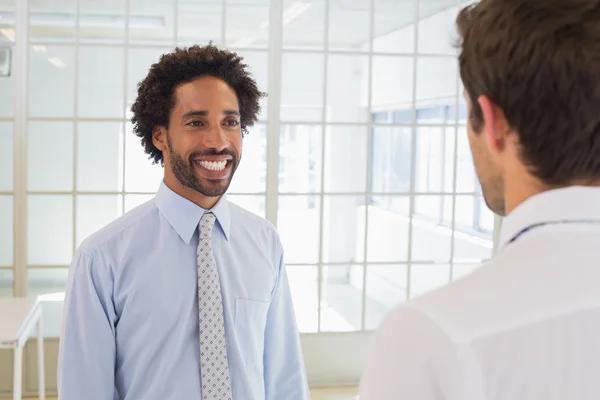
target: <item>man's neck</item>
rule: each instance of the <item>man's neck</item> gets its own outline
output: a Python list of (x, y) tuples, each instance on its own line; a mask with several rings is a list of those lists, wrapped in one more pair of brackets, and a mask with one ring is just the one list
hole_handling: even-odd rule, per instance
[(210, 210), (217, 204), (221, 197), (209, 197), (205, 196), (198, 192), (188, 187), (181, 184), (178, 179), (171, 175), (165, 174), (164, 178), (164, 182), (167, 187), (177, 194), (190, 201), (202, 208), (206, 210)]

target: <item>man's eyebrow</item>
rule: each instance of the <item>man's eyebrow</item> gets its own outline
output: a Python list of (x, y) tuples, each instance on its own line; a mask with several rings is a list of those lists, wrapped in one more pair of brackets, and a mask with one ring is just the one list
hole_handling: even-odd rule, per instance
[[(191, 111), (186, 113), (181, 117), (183, 118), (196, 117), (205, 117), (209, 115), (208, 111)], [(233, 110), (226, 110), (222, 112), (224, 113), (222, 114), (229, 116), (240, 116), (240, 112)]]

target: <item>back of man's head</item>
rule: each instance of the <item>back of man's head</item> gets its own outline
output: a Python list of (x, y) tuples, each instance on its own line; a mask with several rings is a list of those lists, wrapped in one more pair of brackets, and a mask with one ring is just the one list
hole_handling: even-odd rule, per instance
[(483, 112), (478, 100), (480, 96), (487, 96), (503, 113), (509, 126), (518, 136), (520, 157), (532, 175), (548, 186), (563, 186), (579, 182), (597, 182), (600, 178), (600, 0), (484, 0), (462, 10), (456, 20), (461, 38), (460, 73), (471, 105), (470, 124), (475, 132), (480, 132), (484, 124)]

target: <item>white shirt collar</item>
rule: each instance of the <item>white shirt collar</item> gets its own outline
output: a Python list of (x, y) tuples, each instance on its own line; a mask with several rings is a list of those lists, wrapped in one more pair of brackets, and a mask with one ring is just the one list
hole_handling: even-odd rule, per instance
[(498, 245), (501, 250), (517, 235), (523, 230), (533, 225), (556, 221), (600, 220), (600, 188), (594, 187), (572, 186), (564, 188), (556, 189), (543, 192), (528, 199), (512, 211), (503, 221)]

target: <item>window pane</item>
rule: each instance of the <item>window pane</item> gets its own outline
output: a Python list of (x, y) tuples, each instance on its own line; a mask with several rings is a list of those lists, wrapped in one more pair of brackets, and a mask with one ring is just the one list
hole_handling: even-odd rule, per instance
[[(0, 118), (6, 118), (13, 117), (14, 113), (13, 102), (14, 104), (13, 93), (13, 77), (15, 72), (12, 67), (13, 55), (14, 53), (11, 47), (0, 47)], [(2, 38), (6, 37), (1, 34), (8, 28), (1, 28), (2, 19), (0, 19), (0, 46), (2, 43)]]
[(294, 264), (317, 263), (318, 257), (320, 229), (319, 230), (320, 204), (318, 196), (280, 196), (278, 202), (278, 230), (281, 238), (285, 253), (285, 262), (288, 264)]
[(456, 59), (453, 57), (444, 58), (440, 57), (420, 57), (417, 61), (417, 103), (420, 104), (433, 101), (446, 104), (452, 104), (456, 103), (457, 91), (458, 69)]
[(359, 265), (337, 266), (323, 266), (322, 271), (322, 289), (321, 312), (321, 331), (345, 332), (362, 330), (362, 308), (363, 266)]
[[(479, 196), (456, 196), (456, 229), (454, 245), (454, 261), (461, 263), (480, 263), (492, 257), (493, 241), (492, 235), (493, 227), (493, 215), (492, 218), (492, 229), (488, 231), (483, 230), (476, 219), (481, 214), (479, 209), (482, 205), (487, 208)], [(468, 227), (464, 224), (472, 221), (472, 225)]]
[(374, 32), (373, 51), (387, 53), (412, 53), (414, 48), (414, 35), (415, 5), (413, 1), (374, 0)]
[(350, 2), (343, 0), (329, 0), (329, 50), (369, 51), (368, 47), (370, 27), (370, 1)]
[(73, 191), (73, 164), (74, 130), (73, 123), (69, 122), (29, 121), (27, 164), (28, 168), (28, 189), (32, 191)]
[(445, 127), (419, 127), (417, 133), (417, 138), (415, 160), (415, 190), (420, 193), (433, 192), (442, 192), (444, 189), (444, 183), (448, 175), (452, 176), (452, 169), (448, 170), (445, 158), (446, 154), (446, 146), (453, 147), (454, 143), (446, 143)]
[(128, 123), (126, 126), (126, 140), (125, 149), (126, 153), (125, 160), (125, 191), (130, 192), (140, 192), (155, 193), (158, 189), (164, 175), (163, 168), (160, 164), (153, 164), (149, 157), (144, 151), (139, 138), (132, 132), (132, 124)]
[(126, 194), (124, 202), (125, 203), (124, 212), (126, 213), (143, 204), (155, 198), (155, 194)]
[[(413, 57), (373, 56), (372, 85), (372, 107), (373, 111), (404, 110), (408, 112), (409, 119), (408, 123), (411, 123), (412, 114), (411, 110), (413, 98)], [(401, 123), (405, 123), (405, 121), (397, 121), (391, 120), (388, 122)]]
[(457, 150), (456, 171), (457, 175), (456, 180), (456, 189), (457, 193), (467, 193), (480, 192), (480, 187), (474, 168), (471, 150), (469, 145), (466, 127), (459, 127), (457, 134)]
[(121, 191), (123, 187), (123, 124), (110, 122), (79, 122), (78, 127), (77, 160), (77, 191)]
[(38, 296), (60, 292), (64, 292), (68, 276), (68, 268), (30, 268), (28, 271), (28, 281), (27, 296)]
[(60, 42), (74, 42), (76, 33), (77, 5), (77, 0), (62, 0), (58, 6), (55, 1), (29, 1), (29, 35), (31, 41)]
[(324, 45), (325, 29), (325, 14), (326, 0), (307, 0), (300, 2), (293, 0), (284, 0), (283, 23), (283, 45), (284, 49), (303, 49), (318, 50), (323, 49)]
[(31, 265), (69, 265), (72, 259), (73, 251), (73, 200), (71, 195), (28, 195), (28, 208), (27, 229), (28, 239), (27, 243), (28, 251), (27, 262)]
[[(79, 5), (80, 11), (79, 24), (79, 40), (85, 43), (102, 41), (103, 42), (123, 42), (125, 34), (125, 6), (126, 2), (122, 1), (110, 2), (89, 2), (81, 1)], [(135, 18), (135, 16), (130, 16), (130, 18)]]
[(175, 0), (168, 0), (154, 1), (150, 2), (146, 0), (130, 0), (129, 37), (130, 42), (135, 43), (167, 44), (170, 45), (174, 42), (175, 30)]
[(78, 94), (78, 116), (86, 118), (120, 118), (124, 116), (123, 86), (124, 82), (124, 49), (120, 47), (88, 47), (82, 46), (79, 50), (79, 71)]
[(258, 195), (228, 195), (227, 199), (248, 211), (249, 211), (265, 219), (266, 209), (266, 197)]
[(13, 269), (0, 269), (0, 297), (13, 297)]
[(0, 196), (0, 221), (3, 221), (0, 225), (0, 266), (13, 266), (13, 229), (14, 225), (13, 202), (13, 196), (4, 196)]
[(29, 92), (28, 101), (30, 117), (70, 118), (74, 117), (75, 63), (75, 52), (73, 46), (32, 46), (29, 58)]
[(368, 116), (368, 86), (369, 60), (367, 56), (342, 55), (333, 54), (329, 56), (328, 65), (327, 88), (327, 122), (367, 122)]
[(455, 54), (456, 50), (454, 49), (452, 39), (456, 37), (456, 16), (458, 12), (457, 4), (456, 0), (440, 0), (436, 1), (423, 1), (419, 2), (419, 23), (418, 27), (419, 31), (418, 50), (419, 53), (448, 54)]
[(410, 283), (410, 297), (411, 299), (436, 289), (449, 283), (450, 273), (450, 268), (448, 264), (414, 264), (411, 266)]
[(368, 209), (367, 252), (367, 260), (370, 262), (399, 262), (407, 260), (408, 252), (408, 233), (409, 221), (410, 199), (408, 196), (373, 196)]
[(351, 262), (360, 262), (364, 260), (365, 235), (365, 195), (361, 196), (325, 196), (324, 200), (323, 241), (323, 262), (328, 263)]
[(410, 190), (411, 171), (412, 133), (411, 128), (395, 127), (390, 128), (377, 126), (373, 128), (373, 143), (371, 191), (375, 193), (404, 193)]
[(232, 182), (228, 190), (229, 193), (264, 193), (266, 190), (266, 152), (267, 150), (266, 125), (259, 124), (249, 129), (251, 131), (243, 138), (243, 147), (240, 164), (234, 175)]
[(15, 42), (15, 33), (14, 29), (15, 17), (15, 11), (16, 0), (4, 0), (0, 2), (0, 44), (8, 42)]
[(268, 32), (270, 9), (270, 0), (253, 0), (252, 2), (236, 0), (228, 0), (226, 10), (226, 47), (235, 47), (268, 48), (269, 41)]
[(205, 45), (212, 40), (218, 44), (222, 43), (222, 20), (223, 0), (195, 0), (191, 1), (179, 2), (178, 7), (178, 44), (187, 46), (195, 44), (201, 45)]
[(364, 193), (366, 190), (366, 182), (367, 172), (365, 167), (367, 164), (367, 127), (359, 126), (327, 126), (326, 129), (324, 149), (326, 153), (325, 156), (325, 191), (330, 193), (341, 192), (353, 192)]
[(122, 215), (123, 199), (121, 195), (79, 195), (76, 199), (76, 245), (78, 246), (82, 243), (84, 239), (93, 234), (113, 221), (117, 218)]
[[(268, 84), (269, 76), (269, 56), (268, 52), (243, 50), (237, 52), (243, 59), (243, 63), (247, 64), (247, 69), (252, 75), (256, 81), (259, 90), (268, 94), (269, 90)], [(260, 101), (261, 112), (258, 117), (259, 121), (266, 121), (268, 116), (268, 97), (263, 97)]]
[(284, 121), (322, 121), (324, 74), (324, 56), (321, 54), (304, 54), (284, 53), (282, 57), (281, 118)]
[(290, 286), (294, 309), (299, 331), (303, 333), (312, 333), (317, 332), (318, 328), (318, 267), (309, 265), (305, 266), (295, 265), (293, 266), (287, 266), (287, 273)]
[[(452, 196), (415, 196), (415, 213), (413, 217), (412, 238), (412, 260), (416, 261), (435, 262), (449, 262), (452, 236), (451, 214)], [(444, 210), (440, 208), (446, 203), (449, 205), (449, 221), (448, 223), (442, 218)]]
[(495, 215), (488, 207), (482, 195), (478, 198), (479, 204), (479, 229), (486, 233), (492, 233), (494, 229), (495, 219)]
[(366, 309), (365, 330), (376, 330), (389, 312), (399, 304), (404, 302), (407, 298), (407, 266), (402, 264), (392, 265), (374, 265), (367, 265), (366, 288)]
[(14, 162), (13, 153), (14, 153), (13, 132), (13, 122), (0, 122), (0, 191), (13, 191)]
[(161, 55), (170, 52), (170, 48), (166, 47), (164, 48), (130, 48), (128, 52), (127, 85), (127, 98), (126, 111), (127, 119), (131, 119), (132, 114), (130, 110), (131, 106), (137, 97), (137, 86), (147, 75), (151, 65), (159, 61)]
[(323, 128), (319, 125), (282, 125), (279, 137), (279, 192), (284, 193), (294, 192), (301, 193), (319, 192), (321, 188), (322, 162), (322, 134)]

